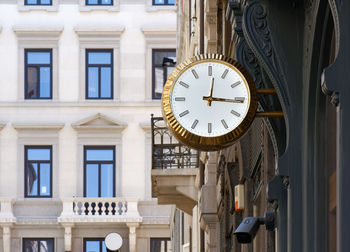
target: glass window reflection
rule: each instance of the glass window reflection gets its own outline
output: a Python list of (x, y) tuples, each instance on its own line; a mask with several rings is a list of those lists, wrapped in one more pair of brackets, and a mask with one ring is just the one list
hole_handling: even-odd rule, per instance
[(84, 152), (85, 180), (84, 191), (85, 197), (115, 197), (115, 147), (111, 146), (84, 146)]
[(25, 194), (26, 197), (52, 197), (51, 187), (52, 188), (52, 146), (25, 146)]

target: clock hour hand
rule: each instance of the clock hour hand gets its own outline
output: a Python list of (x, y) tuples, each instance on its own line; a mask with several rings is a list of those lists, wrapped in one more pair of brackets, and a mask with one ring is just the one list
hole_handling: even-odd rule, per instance
[(203, 96), (203, 100), (206, 100), (209, 104), (209, 102), (211, 103), (212, 101), (225, 102), (239, 103), (243, 103), (245, 99), (244, 97), (236, 97), (233, 99), (221, 98), (209, 96)]

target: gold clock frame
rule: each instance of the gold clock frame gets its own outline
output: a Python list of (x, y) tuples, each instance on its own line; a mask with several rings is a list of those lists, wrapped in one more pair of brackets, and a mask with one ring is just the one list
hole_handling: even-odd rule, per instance
[[(247, 132), (255, 117), (258, 105), (257, 92), (253, 80), (249, 74), (239, 63), (232, 59), (219, 54), (203, 54), (192, 57), (186, 60), (177, 66), (175, 70), (171, 73), (166, 82), (163, 89), (162, 100), (162, 107), (163, 117), (172, 133), (180, 142), (194, 149), (206, 151), (215, 151), (230, 146)], [(184, 128), (176, 119), (171, 108), (171, 97), (173, 86), (181, 75), (189, 68), (195, 65), (204, 62), (216, 62), (224, 64), (238, 73), (242, 78), (247, 86), (250, 93), (250, 98), (248, 110), (244, 119), (235, 129), (223, 135), (214, 137), (205, 137), (193, 134)]]

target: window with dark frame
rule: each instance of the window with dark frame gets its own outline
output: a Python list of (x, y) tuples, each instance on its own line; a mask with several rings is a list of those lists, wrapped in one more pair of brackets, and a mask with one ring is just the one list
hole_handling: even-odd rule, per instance
[(153, 3), (151, 4), (156, 5), (175, 5), (175, 0), (153, 0)]
[(25, 3), (23, 4), (28, 5), (52, 5), (52, 0), (25, 0)]
[(23, 252), (54, 252), (54, 239), (52, 238), (23, 238)]
[(170, 252), (172, 248), (171, 247), (171, 242), (170, 238), (151, 238), (150, 240), (151, 244), (151, 248), (150, 252)]
[(113, 49), (87, 49), (86, 52), (86, 99), (113, 99)]
[(52, 99), (52, 49), (25, 49), (25, 99)]
[(86, 0), (86, 5), (96, 5), (94, 6), (99, 5), (103, 6), (106, 5), (113, 5), (113, 0)]
[(84, 149), (84, 197), (115, 197), (115, 146), (85, 146)]
[(25, 197), (52, 197), (52, 146), (25, 146)]
[[(106, 248), (105, 241), (104, 243), (105, 238), (84, 238), (84, 252), (112, 252), (112, 251)], [(119, 250), (115, 251), (118, 252)]]
[(176, 62), (176, 50), (174, 49), (153, 49), (152, 52), (152, 99), (161, 99), (163, 88), (164, 85), (168, 77), (172, 72), (175, 68)]

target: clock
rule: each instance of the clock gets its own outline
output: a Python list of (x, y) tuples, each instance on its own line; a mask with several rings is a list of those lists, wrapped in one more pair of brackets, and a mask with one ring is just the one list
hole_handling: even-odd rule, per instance
[(226, 147), (232, 144), (247, 132), (255, 116), (257, 105), (257, 96), (256, 89), (251, 77), (243, 67), (237, 62), (222, 55), (214, 54), (209, 54), (205, 55), (199, 55), (189, 59), (178, 65), (175, 70), (171, 73), (164, 87), (162, 97), (162, 109), (163, 115), (168, 127), (179, 141), (188, 146), (195, 149), (207, 151), (215, 151)]

